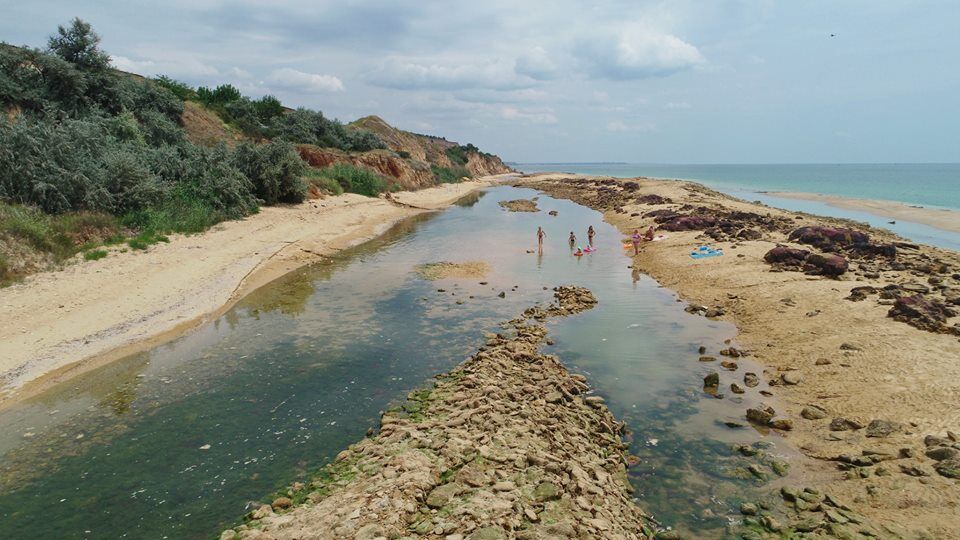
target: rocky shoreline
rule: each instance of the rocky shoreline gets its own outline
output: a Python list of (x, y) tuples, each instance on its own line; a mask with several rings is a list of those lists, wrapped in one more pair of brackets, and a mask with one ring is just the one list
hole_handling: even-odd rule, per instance
[[(599, 210), (625, 236), (653, 225), (666, 237), (645, 245), (632, 264), (687, 300), (690, 313), (729, 320), (738, 327), (741, 352), (766, 365), (761, 376), (784, 407), (777, 411), (762, 405), (744, 410), (744, 418), (761, 429), (775, 429), (808, 458), (794, 464), (810, 486), (770, 492), (766, 501), (744, 501), (744, 538), (821, 536), (903, 538), (960, 538), (959, 435), (960, 381), (960, 322), (956, 308), (960, 294), (960, 254), (913, 243), (888, 232), (850, 221), (784, 211), (728, 197), (691, 182), (554, 175), (535, 175), (519, 184)], [(741, 382), (713, 372), (703, 384), (706, 390), (727, 386), (737, 395)], [(688, 256), (704, 245), (723, 251), (721, 256), (701, 260)]]
[(432, 387), (413, 391), (404, 405), (382, 414), (380, 431), (347, 449), (308, 483), (295, 483), (267, 504), (253, 506), (243, 525), (222, 532), (221, 539), (390, 538), (428, 538), (488, 540), (514, 538), (652, 538), (659, 527), (632, 501), (626, 470), (628, 461), (623, 424), (617, 421), (599, 396), (591, 395), (584, 376), (569, 373), (557, 358), (537, 351), (548, 335), (542, 322), (551, 317), (572, 315), (595, 306), (596, 300), (587, 288), (557, 286), (553, 305), (528, 308), (521, 317), (504, 324), (504, 333), (492, 334), (478, 352), (451, 372), (437, 376)]

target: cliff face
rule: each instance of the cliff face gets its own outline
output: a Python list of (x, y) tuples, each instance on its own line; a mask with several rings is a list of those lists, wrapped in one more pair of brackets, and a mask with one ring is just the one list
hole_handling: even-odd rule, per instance
[[(392, 127), (381, 118), (377, 116), (368, 116), (354, 121), (349, 126), (368, 130), (374, 133), (387, 144), (388, 148), (394, 152), (407, 152), (410, 156), (409, 160), (423, 162), (441, 167), (457, 167), (445, 151), (459, 145), (455, 142), (437, 137), (416, 134)], [(473, 176), (481, 176), (513, 172), (510, 168), (503, 164), (502, 160), (494, 155), (472, 151), (466, 152), (467, 160), (465, 167)]]
[(406, 190), (413, 190), (431, 186), (436, 184), (430, 165), (422, 161), (400, 158), (393, 152), (389, 150), (377, 150), (361, 153), (348, 153), (340, 150), (329, 148), (322, 148), (311, 145), (298, 145), (297, 149), (302, 159), (314, 167), (321, 168), (340, 163), (346, 163), (356, 166), (371, 169), (384, 176), (391, 182)]

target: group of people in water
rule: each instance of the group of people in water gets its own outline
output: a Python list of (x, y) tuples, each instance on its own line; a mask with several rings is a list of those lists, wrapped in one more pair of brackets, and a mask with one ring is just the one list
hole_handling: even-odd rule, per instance
[[(576, 256), (581, 256), (585, 253), (589, 253), (596, 250), (593, 246), (595, 234), (595, 231), (591, 224), (587, 229), (588, 245), (585, 249), (577, 245), (577, 238), (574, 232), (571, 231), (568, 239), (571, 250), (577, 249), (572, 253)], [(643, 235), (639, 234), (639, 229), (635, 229), (631, 238), (632, 243), (634, 250), (634, 255), (639, 254), (639, 247), (642, 241), (650, 241), (654, 240), (655, 227), (651, 225)], [(544, 241), (546, 233), (539, 225), (537, 230), (538, 248), (539, 252), (542, 253)]]

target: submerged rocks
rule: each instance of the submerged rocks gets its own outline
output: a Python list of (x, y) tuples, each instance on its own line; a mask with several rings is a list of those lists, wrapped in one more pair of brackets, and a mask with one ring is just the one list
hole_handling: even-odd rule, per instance
[[(250, 516), (251, 524), (235, 529), (239, 538), (271, 539), (325, 535), (348, 538), (523, 538), (584, 537), (651, 538), (657, 527), (631, 499), (626, 473), (628, 463), (622, 436), (624, 429), (597, 395), (585, 395), (589, 389), (583, 376), (569, 374), (556, 357), (538, 352), (546, 337), (546, 328), (522, 318), (509, 322), (501, 334), (491, 334), (478, 352), (448, 374), (437, 376), (433, 386), (410, 393), (408, 403), (383, 413), (380, 432), (349, 447), (304, 487), (309, 504), (290, 507), (286, 504)], [(581, 312), (597, 303), (590, 291), (579, 287), (556, 287), (554, 305), (530, 313), (547, 317)]]

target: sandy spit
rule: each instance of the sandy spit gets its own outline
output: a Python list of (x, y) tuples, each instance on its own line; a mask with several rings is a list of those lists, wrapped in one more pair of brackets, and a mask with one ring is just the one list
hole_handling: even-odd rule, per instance
[(891, 219), (917, 223), (948, 231), (960, 233), (960, 212), (943, 208), (931, 208), (891, 201), (849, 198), (819, 194), (798, 192), (768, 192), (769, 195), (791, 199), (817, 201), (839, 208), (865, 212)]
[[(887, 317), (890, 307), (872, 298), (862, 301), (847, 300), (853, 287), (926, 282), (929, 276), (909, 270), (881, 272), (871, 277), (852, 270), (838, 280), (791, 271), (773, 272), (762, 256), (778, 243), (799, 248), (779, 232), (764, 233), (760, 239), (716, 242), (697, 231), (668, 232), (665, 240), (645, 244), (633, 264), (690, 303), (724, 310), (720, 317), (738, 326), (737, 342), (765, 367), (762, 378), (778, 382), (789, 372), (794, 383), (774, 386), (776, 397), (786, 410), (777, 412), (793, 420), (793, 429), (781, 434), (808, 458), (794, 463), (817, 488), (849, 503), (854, 510), (884, 527), (889, 538), (915, 538), (920, 530), (933, 538), (960, 538), (960, 482), (933, 471), (938, 462), (927, 456), (926, 435), (960, 438), (960, 342), (955, 335), (928, 332)], [(750, 212), (794, 222), (796, 227), (811, 225), (851, 226), (850, 222), (795, 213), (741, 201), (690, 182), (642, 179), (619, 179), (605, 186), (570, 183), (587, 177), (565, 174), (532, 175), (523, 182), (556, 197), (568, 198), (597, 209), (626, 236), (655, 222), (644, 214), (653, 210), (707, 207), (714, 210)], [(926, 246), (903, 253), (914, 260), (943, 261), (955, 269), (960, 267), (960, 253)], [(864, 426), (873, 421), (894, 422), (900, 430), (878, 436), (865, 429), (830, 429), (836, 418), (852, 419)], [(876, 466), (848, 467), (837, 458), (870, 454), (883, 456)], [(725, 256), (695, 260), (688, 253), (705, 243), (724, 249)], [(639, 186), (613, 203), (602, 201), (604, 193), (624, 193), (628, 180)], [(642, 204), (636, 199), (653, 194), (670, 199), (666, 204)], [(891, 233), (871, 228), (872, 237), (886, 242), (902, 240)], [(800, 412), (816, 406), (826, 412), (823, 418), (809, 419)], [(737, 381), (729, 374), (721, 374), (722, 389)], [(943, 283), (957, 288), (957, 278), (945, 275)]]
[(224, 223), (200, 235), (177, 235), (142, 252), (116, 250), (100, 261), (79, 262), (57, 271), (34, 275), (21, 283), (0, 290), (0, 407), (37, 393), (71, 377), (137, 351), (144, 350), (182, 334), (218, 316), (251, 291), (284, 274), (327, 255), (375, 237), (397, 221), (423, 211), (442, 208), (469, 193), (513, 176), (507, 175), (392, 195), (393, 201), (350, 194), (284, 207), (268, 207), (245, 219)]

